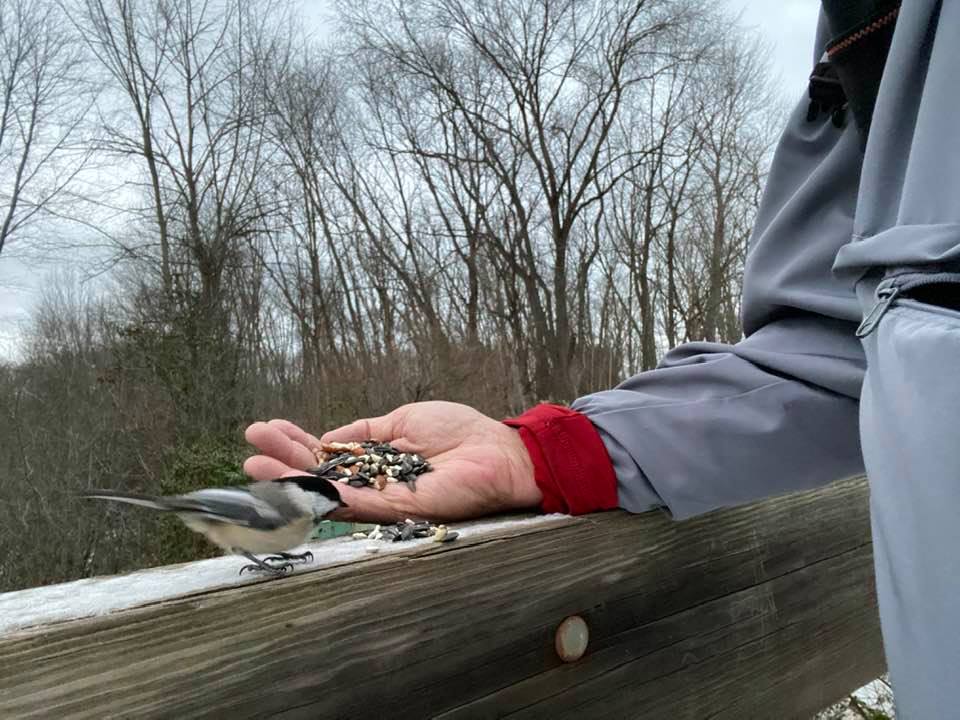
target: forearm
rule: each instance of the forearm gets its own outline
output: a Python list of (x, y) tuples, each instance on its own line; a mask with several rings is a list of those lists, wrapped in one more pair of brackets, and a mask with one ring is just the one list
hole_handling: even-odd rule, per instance
[[(618, 505), (635, 513), (663, 506), (677, 519), (782, 492), (808, 488), (863, 471), (857, 432), (858, 396), (864, 363), (849, 322), (797, 318), (774, 323), (735, 346), (699, 343), (682, 346), (669, 354), (657, 370), (637, 375), (616, 388), (579, 399), (571, 407), (588, 418), (600, 434), (616, 476)], [(803, 347), (816, 348), (816, 355), (805, 352)]]

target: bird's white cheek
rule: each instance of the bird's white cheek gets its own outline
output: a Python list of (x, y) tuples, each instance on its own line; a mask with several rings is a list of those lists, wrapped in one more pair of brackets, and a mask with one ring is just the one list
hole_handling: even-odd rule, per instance
[(317, 519), (323, 519), (339, 507), (339, 505), (328, 500), (324, 499), (317, 501), (313, 504), (313, 512)]

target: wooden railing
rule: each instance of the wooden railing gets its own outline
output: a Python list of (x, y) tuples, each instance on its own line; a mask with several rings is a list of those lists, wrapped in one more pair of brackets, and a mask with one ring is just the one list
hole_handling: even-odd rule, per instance
[[(422, 542), (403, 550), (396, 544), (375, 555), (365, 553), (365, 541), (333, 540), (313, 546), (321, 567), (280, 579), (198, 590), (184, 579), (210, 573), (201, 563), (0, 596), (0, 718), (134, 717), (317, 718), (660, 718), (806, 718), (884, 671), (875, 600), (865, 482), (851, 479), (815, 492), (797, 494), (677, 523), (658, 513), (636, 516), (615, 512), (577, 518), (556, 517), (475, 525), (450, 544)], [(583, 619), (590, 633), (585, 655), (573, 662), (561, 662), (556, 651), (556, 628), (571, 615)], [(126, 583), (135, 604), (159, 592), (150, 603), (102, 614), (105, 605), (83, 600), (109, 583)], [(234, 577), (238, 559), (220, 558)]]

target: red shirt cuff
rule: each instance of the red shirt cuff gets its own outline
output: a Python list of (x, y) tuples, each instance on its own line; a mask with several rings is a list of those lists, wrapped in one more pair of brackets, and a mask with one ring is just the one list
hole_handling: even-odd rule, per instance
[(586, 416), (563, 406), (541, 403), (516, 417), (503, 420), (506, 425), (517, 428), (534, 464), (535, 480), (543, 495), (542, 509), (546, 512), (557, 512), (575, 515), (616, 508), (618, 504), (616, 477), (604, 444), (598, 432)]

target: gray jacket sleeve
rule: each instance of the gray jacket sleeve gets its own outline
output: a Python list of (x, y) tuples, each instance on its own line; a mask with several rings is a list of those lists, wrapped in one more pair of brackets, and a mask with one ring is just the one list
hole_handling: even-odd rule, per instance
[[(865, 363), (855, 329), (862, 314), (851, 283), (834, 277), (830, 270), (839, 249), (851, 240), (861, 161), (860, 142), (852, 121), (839, 131), (826, 115), (813, 122), (806, 121), (806, 100), (800, 100), (778, 145), (750, 245), (744, 281), (743, 318), (745, 339), (734, 345), (691, 343), (670, 351), (657, 369), (634, 376), (615, 388), (580, 398), (571, 407), (587, 415), (603, 438), (617, 475), (620, 506), (635, 513), (662, 506), (677, 519), (783, 492), (811, 487), (863, 472), (858, 436), (858, 401)], [(817, 47), (825, 47), (826, 33), (822, 19)]]

